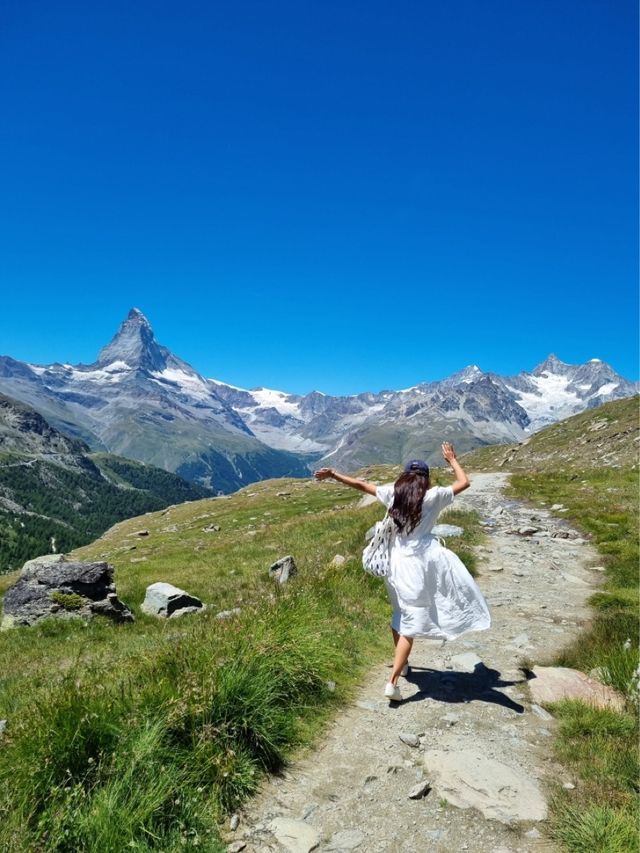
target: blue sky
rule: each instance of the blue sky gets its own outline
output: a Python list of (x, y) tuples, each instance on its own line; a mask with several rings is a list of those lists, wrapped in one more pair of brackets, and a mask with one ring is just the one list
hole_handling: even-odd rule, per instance
[(0, 34), (2, 204), (0, 208), (0, 353), (35, 362), (90, 362), (134, 304), (147, 314), (159, 340), (203, 373), (242, 386), (265, 385), (302, 393), (316, 387), (332, 394), (400, 387), (444, 376), (470, 363), (505, 374), (531, 368), (551, 351), (570, 363), (601, 357), (631, 379), (638, 376), (637, 217), (637, 15), (635, 2), (594, 0), (477, 0), (234, 2), (55, 2), (6, 0)]

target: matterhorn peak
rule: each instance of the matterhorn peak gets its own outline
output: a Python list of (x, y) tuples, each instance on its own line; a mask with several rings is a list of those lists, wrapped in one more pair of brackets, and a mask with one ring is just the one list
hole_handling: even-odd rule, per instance
[(110, 343), (100, 350), (97, 363), (102, 366), (119, 361), (123, 362), (132, 368), (138, 368), (153, 371), (160, 371), (165, 368), (167, 352), (157, 342), (150, 324), (145, 315), (138, 308), (132, 307), (128, 314)]

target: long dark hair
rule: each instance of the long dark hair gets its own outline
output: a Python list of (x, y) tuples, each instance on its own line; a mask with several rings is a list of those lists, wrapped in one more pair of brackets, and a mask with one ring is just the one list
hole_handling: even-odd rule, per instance
[(430, 485), (429, 475), (425, 472), (412, 471), (401, 475), (395, 483), (394, 488), (394, 501), (389, 513), (393, 519), (399, 532), (409, 533), (415, 529), (421, 519), (422, 505), (425, 494)]

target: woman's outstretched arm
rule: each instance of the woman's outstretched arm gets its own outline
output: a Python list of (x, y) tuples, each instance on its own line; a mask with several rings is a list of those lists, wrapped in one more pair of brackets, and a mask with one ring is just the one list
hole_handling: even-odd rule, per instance
[(331, 468), (320, 468), (314, 475), (316, 480), (322, 480), (332, 478), (348, 486), (372, 495), (376, 495), (376, 486), (372, 484), (355, 478), (349, 477)]
[(451, 467), (456, 477), (456, 479), (452, 485), (454, 495), (458, 494), (466, 489), (470, 487), (470, 482), (466, 474), (457, 460), (453, 446), (448, 442), (442, 443), (442, 452), (445, 459)]

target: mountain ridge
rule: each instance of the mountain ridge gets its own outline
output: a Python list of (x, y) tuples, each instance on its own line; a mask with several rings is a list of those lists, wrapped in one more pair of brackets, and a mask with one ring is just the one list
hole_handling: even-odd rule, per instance
[(332, 465), (354, 469), (373, 462), (399, 463), (408, 456), (423, 456), (433, 463), (439, 459), (439, 445), (444, 436), (457, 443), (461, 451), (488, 444), (520, 441), (547, 424), (607, 401), (636, 394), (636, 387), (598, 358), (577, 366), (564, 363), (553, 352), (531, 371), (505, 377), (472, 364), (444, 379), (420, 383), (406, 389), (333, 396), (316, 390), (303, 395), (262, 387), (245, 389), (205, 377), (157, 341), (151, 325), (139, 308), (132, 308), (109, 343), (102, 347), (95, 362), (88, 365), (35, 365), (0, 356), (0, 390), (32, 406), (59, 430), (86, 442), (95, 451), (108, 451), (162, 467), (213, 490), (227, 492), (267, 477), (308, 475), (311, 465), (323, 460)]

